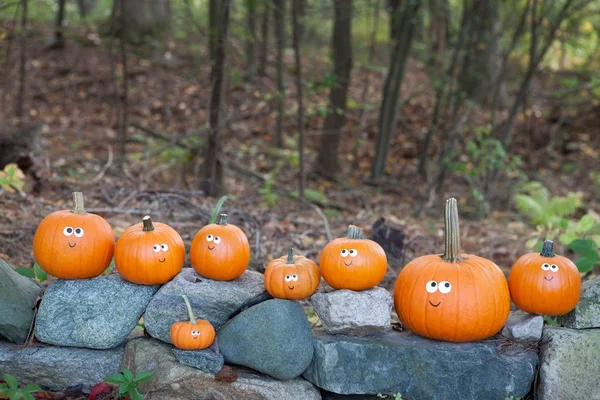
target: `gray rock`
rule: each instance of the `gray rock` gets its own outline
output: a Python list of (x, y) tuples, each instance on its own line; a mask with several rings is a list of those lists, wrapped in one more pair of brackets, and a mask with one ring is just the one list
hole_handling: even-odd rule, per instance
[(579, 302), (574, 310), (563, 316), (557, 317), (557, 322), (566, 327), (575, 329), (594, 328), (600, 328), (600, 277), (584, 282), (582, 286), (581, 297)]
[(284, 381), (277, 380), (247, 370), (233, 367), (239, 378), (233, 384), (216, 380), (215, 376), (179, 363), (173, 354), (170, 346), (154, 339), (144, 338), (138, 338), (128, 342), (124, 362), (124, 366), (135, 372), (146, 370), (152, 372), (153, 379), (140, 385), (140, 391), (145, 395), (145, 400), (204, 400), (227, 399), (262, 400), (317, 400), (321, 398), (319, 390), (310, 383), (300, 378)]
[(24, 343), (31, 328), (34, 312), (33, 308), (36, 300), (43, 292), (42, 288), (32, 280), (21, 275), (15, 272), (13, 268), (0, 258), (0, 335), (11, 341), (19, 344)]
[(24, 384), (35, 383), (50, 390), (59, 391), (81, 384), (88, 389), (92, 386), (103, 381), (107, 375), (120, 371), (124, 353), (124, 346), (106, 350), (97, 350), (67, 347), (62, 347), (39, 345), (35, 345), (24, 348), (5, 342), (0, 342), (0, 371), (16, 376)]
[(311, 297), (311, 301), (322, 323), (324, 329), (330, 334), (347, 334), (361, 336), (385, 332), (391, 329), (391, 313), (393, 301), (390, 292), (380, 287), (358, 292), (350, 290), (336, 290), (329, 292), (317, 292)]
[(213, 350), (209, 349), (198, 350), (194, 351), (190, 350), (173, 349), (173, 352), (178, 361), (182, 364), (196, 368), (205, 372), (215, 374), (220, 371), (224, 364), (224, 360), (222, 356), (217, 355)]
[(163, 286), (148, 305), (144, 319), (146, 329), (150, 335), (165, 342), (170, 343), (170, 327), (175, 322), (189, 319), (188, 315), (181, 297), (185, 293), (189, 299), (196, 318), (209, 320), (216, 329), (222, 325), (234, 314), (258, 297), (264, 294), (264, 279), (262, 274), (252, 271), (247, 271), (238, 279), (231, 281), (216, 281), (201, 277), (191, 268), (184, 268), (172, 281)]
[(536, 342), (540, 340), (542, 335), (542, 330), (544, 321), (542, 316), (530, 314), (523, 311), (520, 310), (511, 312), (507, 321), (502, 331), (502, 335), (510, 339), (522, 342)]
[(517, 344), (504, 344), (500, 347), (501, 338), (471, 343), (453, 343), (430, 340), (407, 332), (391, 332), (369, 337), (342, 336), (316, 332), (315, 337), (315, 351), (313, 360), (303, 376), (317, 386), (328, 391), (340, 394), (387, 394), (400, 393), (406, 398), (423, 400), (432, 399), (470, 399), (503, 400), (509, 396), (519, 397), (528, 394), (535, 375), (538, 358), (537, 352)]
[(158, 286), (147, 286), (134, 284), (126, 281), (116, 274), (83, 280), (58, 280), (49, 287), (40, 305), (36, 322), (35, 335), (39, 341), (53, 345), (105, 349), (112, 348), (123, 343), (135, 327), (149, 302), (158, 289)]
[(282, 380), (291, 379), (301, 375), (311, 361), (313, 353), (313, 340), (310, 327), (303, 309), (297, 302), (286, 300), (274, 299), (269, 300), (245, 310), (231, 320), (217, 332), (218, 344), (226, 362), (248, 367)]
[(580, 331), (561, 328), (545, 328), (540, 348), (540, 371), (537, 395), (540, 400), (568, 400), (575, 399), (600, 400), (600, 385), (597, 380), (600, 375), (600, 329), (593, 329)]

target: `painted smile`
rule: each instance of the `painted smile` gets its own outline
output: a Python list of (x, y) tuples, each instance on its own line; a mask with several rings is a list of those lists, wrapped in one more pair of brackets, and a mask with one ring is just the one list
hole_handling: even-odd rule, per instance
[(353, 261), (349, 261), (351, 262), (348, 264), (345, 262), (344, 261), (344, 265), (348, 266), (352, 265)]
[(74, 248), (77, 244), (78, 243), (74, 243), (72, 246), (70, 242), (68, 242), (69, 247)]
[(166, 261), (166, 258), (162, 258), (164, 259), (159, 259), (159, 263), (160, 262), (162, 263)]
[(288, 285), (288, 287), (289, 290), (293, 290), (294, 288), (294, 286), (290, 287)]
[(554, 276), (553, 276), (549, 279), (546, 277), (543, 278), (547, 281), (550, 281), (554, 279)]
[(435, 304), (430, 301), (428, 302), (434, 307), (438, 307), (441, 303), (441, 301), (440, 301), (436, 304)]
[(212, 247), (208, 246), (208, 249), (212, 251), (213, 250), (215, 249), (215, 246)]

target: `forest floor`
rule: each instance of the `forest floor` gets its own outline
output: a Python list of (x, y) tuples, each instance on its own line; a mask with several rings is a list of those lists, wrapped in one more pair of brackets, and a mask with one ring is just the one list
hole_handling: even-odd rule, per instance
[[(129, 121), (165, 135), (173, 141), (169, 142), (130, 126), (125, 171), (118, 168), (114, 153), (117, 131), (114, 88), (107, 49), (95, 32), (84, 32), (69, 38), (65, 49), (50, 51), (45, 49), (50, 32), (47, 26), (36, 26), (28, 39), (28, 60), (26, 94), (26, 124), (41, 124), (42, 137), (40, 150), (36, 150), (24, 194), (0, 192), (0, 256), (14, 266), (33, 265), (31, 245), (37, 224), (47, 213), (71, 206), (71, 191), (83, 190), (88, 210), (106, 217), (117, 235), (147, 214), (176, 228), (188, 246), (197, 230), (206, 224), (217, 199), (204, 197), (197, 189), (201, 166), (194, 152), (173, 144), (176, 139), (190, 148), (198, 148), (205, 136), (209, 90), (209, 68), (204, 47), (171, 39), (160, 49), (147, 47), (129, 48)], [(425, 67), (416, 61), (410, 62), (402, 93), (407, 100), (403, 105), (397, 132), (390, 149), (386, 172), (388, 179), (377, 186), (368, 183), (377, 130), (378, 109), (385, 69), (353, 70), (349, 108), (340, 151), (343, 172), (335, 183), (312, 174), (323, 121), (320, 111), (327, 106), (328, 90), (321, 85), (329, 72), (325, 54), (305, 59), (306, 82), (308, 188), (315, 192), (334, 238), (344, 235), (349, 223), (361, 225), (369, 237), (372, 224), (381, 216), (401, 227), (405, 235), (404, 259), (392, 261), (384, 286), (391, 286), (400, 267), (414, 257), (443, 251), (443, 201), (450, 196), (458, 197), (463, 251), (490, 258), (507, 271), (518, 256), (526, 252), (525, 241), (535, 230), (515, 210), (510, 189), (512, 182), (501, 182), (491, 215), (482, 220), (472, 219), (471, 192), (463, 179), (450, 177), (441, 191), (431, 198), (419, 219), (412, 216), (426, 184), (417, 173), (419, 151), (431, 117), (434, 99)], [(296, 99), (292, 71), (288, 69), (285, 125), (286, 149), (275, 149), (271, 145), (275, 129), (275, 73), (272, 61), (265, 77), (248, 84), (237, 71), (243, 71), (242, 49), (234, 49), (226, 87), (224, 145), (227, 161), (243, 168), (227, 168), (226, 177), (229, 198), (224, 207), (232, 222), (244, 228), (252, 245), (253, 268), (260, 270), (274, 257), (283, 256), (291, 245), (298, 253), (316, 259), (328, 239), (323, 219), (313, 207), (283, 195), (278, 190), (296, 191), (297, 174), (296, 137)], [(575, 115), (563, 129), (555, 130), (555, 110), (562, 106), (550, 97), (551, 88), (541, 84), (547, 80), (537, 79), (527, 114), (517, 120), (513, 151), (521, 157), (527, 178), (543, 182), (555, 195), (582, 190), (585, 208), (600, 213), (600, 189), (588, 173), (598, 169), (600, 146), (600, 115), (587, 112)], [(18, 64), (18, 44), (13, 40), (4, 73), (0, 74), (1, 116), (9, 129), (17, 129), (14, 117)], [(477, 109), (468, 130), (484, 123), (487, 112)], [(366, 113), (362, 127), (362, 93), (366, 81), (368, 86)], [(252, 170), (267, 180), (266, 184), (242, 171)], [(442, 144), (435, 138), (432, 153)], [(545, 139), (555, 131), (555, 143)], [(291, 52), (285, 65), (293, 65)]]

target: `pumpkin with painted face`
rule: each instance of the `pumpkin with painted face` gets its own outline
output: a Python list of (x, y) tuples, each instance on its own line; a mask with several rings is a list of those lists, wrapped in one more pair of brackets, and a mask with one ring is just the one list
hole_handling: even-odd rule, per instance
[(553, 253), (553, 241), (546, 240), (543, 245), (542, 253), (531, 253), (523, 255), (514, 263), (509, 276), (509, 286), (512, 299), (516, 306), (522, 310), (534, 314), (556, 316), (565, 314), (574, 309), (580, 299), (581, 285), (580, 273), (574, 263), (565, 257)]
[(236, 279), (244, 273), (250, 261), (250, 248), (248, 240), (244, 233), (239, 227), (227, 223), (227, 214), (220, 214), (215, 224), (210, 224), (205, 226), (199, 230), (193, 239), (190, 250), (190, 257), (191, 263), (196, 272), (204, 277), (216, 280), (227, 281)]
[(182, 295), (189, 317), (189, 322), (187, 321), (176, 322), (170, 326), (170, 337), (171, 341), (176, 348), (184, 350), (199, 350), (207, 348), (212, 345), (215, 339), (216, 333), (214, 328), (210, 322), (206, 320), (197, 320), (194, 316), (189, 300), (186, 295)]
[(350, 224), (348, 231), (348, 237), (335, 239), (327, 244), (321, 253), (320, 264), (321, 274), (326, 282), (335, 289), (347, 289), (357, 291), (370, 289), (377, 285), (384, 277), (387, 270), (387, 258), (385, 252), (378, 243), (364, 238), (362, 229)]
[(471, 254), (461, 254), (460, 248), (458, 215), (456, 199), (452, 198), (446, 201), (445, 210), (445, 254), (427, 255), (414, 259), (403, 268), (397, 279), (394, 292), (395, 309), (403, 325), (411, 331), (421, 336), (444, 341), (463, 342), (482, 340), (495, 334), (504, 326), (510, 311), (510, 299), (507, 281), (501, 269), (491, 261)]
[(315, 262), (303, 256), (293, 255), (293, 248), (290, 248), (287, 257), (285, 256), (272, 260), (268, 265), (264, 274), (264, 285), (269, 294), (276, 298), (294, 300), (300, 300), (310, 297), (318, 288), (320, 281), (320, 275), (319, 270)]
[(168, 282), (181, 271), (185, 260), (185, 248), (182, 238), (172, 227), (160, 222), (152, 223), (150, 216), (145, 216), (142, 222), (128, 227), (122, 234), (116, 244), (115, 257), (115, 265), (120, 275), (126, 280), (137, 284), (148, 285), (162, 284)]
[(74, 210), (67, 210), (55, 211), (44, 218), (40, 223), (36, 231), (33, 241), (33, 254), (36, 261), (44, 271), (60, 279), (86, 279), (98, 276), (106, 269), (112, 260), (114, 249), (114, 234), (108, 222), (98, 215), (87, 213), (84, 207), (83, 196), (81, 192), (73, 192)]

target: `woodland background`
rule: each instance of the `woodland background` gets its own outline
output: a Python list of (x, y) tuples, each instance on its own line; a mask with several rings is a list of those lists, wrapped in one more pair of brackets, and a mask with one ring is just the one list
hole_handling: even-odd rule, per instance
[(506, 271), (521, 254), (539, 246), (544, 238), (555, 239), (557, 252), (572, 257), (586, 278), (599, 272), (600, 258), (600, 2), (589, 0), (237, 0), (0, 0), (0, 214), (0, 256), (16, 267), (33, 268), (31, 242), (38, 223), (49, 212), (70, 206), (71, 190), (83, 190), (88, 210), (104, 216), (117, 234), (146, 214), (175, 227), (188, 245), (196, 231), (206, 223), (219, 195), (229, 195), (224, 207), (232, 222), (245, 230), (252, 245), (252, 268), (262, 270), (271, 258), (283, 255), (289, 246), (314, 259), (328, 240), (343, 235), (349, 223), (361, 225), (384, 245), (391, 262), (385, 285), (391, 286), (400, 267), (416, 256), (442, 252), (442, 205), (447, 196), (457, 197), (461, 214), (463, 251), (492, 259)]

